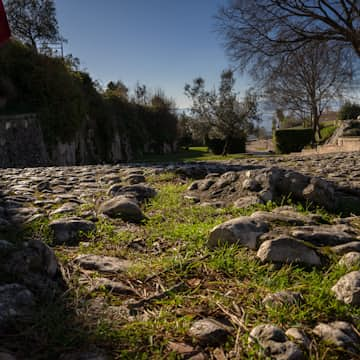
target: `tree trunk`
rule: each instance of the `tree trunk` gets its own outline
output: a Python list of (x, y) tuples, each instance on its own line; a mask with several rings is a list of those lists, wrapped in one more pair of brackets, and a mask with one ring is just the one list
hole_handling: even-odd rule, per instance
[(320, 131), (319, 122), (320, 116), (318, 112), (317, 106), (315, 105), (313, 105), (312, 113), (313, 121), (313, 141), (314, 146), (316, 142), (316, 140), (315, 136), (317, 132), (320, 140)]
[(31, 46), (36, 53), (38, 52), (37, 45), (35, 39), (31, 37)]
[(223, 146), (222, 156), (226, 156), (228, 154), (229, 140), (230, 140), (228, 136), (225, 139), (224, 148)]

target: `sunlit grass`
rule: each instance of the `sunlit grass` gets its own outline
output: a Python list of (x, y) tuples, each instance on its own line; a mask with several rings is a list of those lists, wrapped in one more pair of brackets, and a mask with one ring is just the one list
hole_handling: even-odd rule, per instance
[[(348, 270), (337, 265), (338, 256), (330, 256), (328, 265), (322, 268), (308, 269), (293, 265), (275, 266), (271, 264), (263, 264), (255, 257), (257, 252), (237, 246), (233, 246), (210, 250), (206, 245), (209, 234), (213, 227), (227, 220), (252, 213), (257, 210), (272, 211), (277, 205), (271, 202), (245, 209), (226, 207), (221, 209), (194, 204), (183, 197), (190, 180), (185, 183), (171, 172), (148, 176), (148, 183), (158, 189), (158, 195), (143, 207), (148, 220), (139, 225), (131, 225), (119, 220), (100, 218), (97, 223), (97, 231), (89, 236), (84, 243), (70, 251), (62, 246), (57, 248), (58, 256), (69, 271), (73, 309), (82, 325), (81, 331), (72, 334), (65, 334), (66, 326), (54, 326), (47, 320), (39, 322), (38, 326), (44, 330), (46, 326), (71, 348), (77, 342), (90, 342), (109, 351), (115, 359), (177, 359), (176, 355), (169, 352), (167, 345), (169, 341), (193, 343), (186, 333), (194, 320), (205, 317), (228, 317), (224, 310), (240, 309), (244, 328), (240, 329), (241, 358), (256, 358), (256, 351), (247, 346), (248, 333), (257, 324), (270, 323), (286, 329), (295, 325), (309, 331), (318, 323), (339, 320), (349, 321), (360, 327), (360, 309), (345, 305), (336, 300), (330, 289)], [(79, 282), (81, 277), (91, 278), (105, 275), (83, 273), (72, 267), (72, 260), (76, 253), (88, 253), (115, 256), (131, 260), (134, 264), (128, 273), (110, 276), (134, 286), (139, 295), (132, 298), (117, 296), (106, 290), (91, 291)], [(300, 304), (267, 308), (262, 301), (266, 295), (281, 290), (299, 291), (304, 299)], [(176, 286), (181, 285), (161, 298), (146, 303), (127, 318), (120, 314), (132, 302), (143, 300)], [(315, 355), (309, 353), (309, 358), (336, 359), (337, 353), (330, 352), (328, 346), (316, 345)], [(47, 236), (47, 222), (33, 224), (32, 232), (38, 236)], [(311, 206), (292, 204), (290, 199), (284, 199), (284, 203), (294, 205), (298, 211), (306, 215), (311, 213)], [(237, 329), (234, 323), (234, 333), (223, 347), (227, 352), (234, 346)], [(89, 304), (97, 299), (106, 306), (101, 312), (92, 310)], [(329, 222), (334, 218), (321, 209), (316, 209), (324, 222)], [(106, 309), (113, 311), (118, 315), (109, 315)], [(131, 245), (135, 242), (141, 244), (139, 248)], [(43, 341), (52, 344), (49, 337)]]

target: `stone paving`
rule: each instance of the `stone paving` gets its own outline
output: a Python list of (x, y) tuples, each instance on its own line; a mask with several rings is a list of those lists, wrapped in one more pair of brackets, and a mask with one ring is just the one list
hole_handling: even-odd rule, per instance
[[(259, 261), (279, 264), (296, 263), (311, 267), (324, 266), (324, 259), (320, 253), (324, 247), (329, 247), (336, 253), (346, 254), (340, 261), (350, 268), (360, 260), (360, 230), (358, 226), (360, 211), (360, 153), (338, 153), (322, 155), (252, 158), (215, 163), (152, 165), (109, 165), (15, 169), (0, 169), (0, 231), (5, 235), (37, 220), (47, 220), (54, 235), (54, 245), (77, 246), (82, 239), (82, 235), (96, 231), (98, 222), (102, 217), (119, 218), (134, 225), (146, 219), (142, 207), (145, 202), (156, 196), (157, 191), (146, 183), (147, 177), (172, 171), (185, 180), (195, 179), (184, 195), (188, 200), (201, 206), (233, 206), (244, 207), (269, 201), (281, 201), (281, 197), (294, 197), (298, 200), (326, 208), (330, 212), (339, 213), (343, 211), (344, 218), (339, 217), (330, 224), (320, 224), (316, 215), (305, 216), (295, 212), (290, 206), (281, 206), (272, 212), (255, 212), (251, 216), (234, 219), (215, 227), (209, 235), (208, 247), (212, 249), (228, 244), (237, 244), (254, 250)], [(0, 253), (3, 257), (0, 269), (4, 274), (16, 274), (19, 283), (12, 283), (8, 280), (0, 280), (0, 334), (5, 331), (12, 318), (25, 316), (45, 289), (55, 291), (62, 284), (60, 267), (52, 249), (41, 241), (29, 240), (22, 244), (15, 244), (4, 236), (0, 241)], [(267, 355), (277, 359), (300, 359), (305, 357), (302, 350), (309, 340), (297, 329), (284, 331), (269, 324), (253, 328), (250, 334), (251, 341), (255, 341), (268, 351)], [(357, 352), (360, 344), (358, 332), (351, 323), (337, 321), (329, 324), (319, 324), (313, 331), (320, 337), (351, 352)], [(79, 254), (74, 262), (86, 271), (96, 271), (102, 274), (125, 273), (132, 264), (129, 260), (108, 256)], [(201, 346), (223, 341), (231, 331), (228, 327), (211, 319), (204, 319), (192, 325), (189, 335), (198, 340)], [(352, 271), (341, 278), (332, 289), (338, 300), (354, 306), (360, 306), (360, 271)], [(122, 282), (99, 277), (91, 286), (113, 288), (114, 293), (133, 296), (137, 291)], [(298, 301), (302, 294), (284, 293), (272, 295), (276, 302)], [(196, 357), (203, 352), (185, 344), (183, 347)], [(64, 354), (63, 359), (80, 359), (79, 355)], [(278, 222), (291, 225), (286, 228), (272, 225)], [(106, 359), (102, 353), (97, 357), (93, 354), (86, 358)], [(291, 340), (297, 337), (299, 341)]]

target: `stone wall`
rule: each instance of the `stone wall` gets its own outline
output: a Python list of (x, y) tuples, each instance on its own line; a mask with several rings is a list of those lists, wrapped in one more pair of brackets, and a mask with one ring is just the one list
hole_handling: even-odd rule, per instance
[[(115, 163), (133, 160), (135, 152), (139, 154), (148, 152), (145, 144), (139, 149), (135, 149), (126, 135), (116, 132), (113, 134), (112, 141), (100, 144), (100, 140), (95, 131), (90, 125), (90, 121), (84, 122), (84, 127), (74, 134), (73, 138), (66, 142), (60, 140), (55, 143), (50, 145), (46, 143), (41, 128), (40, 123), (35, 114), (20, 114), (22, 115), (0, 116), (0, 168), (15, 167), (31, 167), (55, 165), (60, 166), (82, 165), (89, 164), (98, 164), (106, 162)], [(157, 149), (152, 151), (166, 153), (171, 152), (177, 147), (173, 144), (170, 145), (165, 143)]]
[(0, 167), (4, 168), (9, 167), (37, 166), (48, 165), (50, 162), (46, 149), (41, 128), (35, 114), (21, 114), (23, 115), (0, 116)]
[(323, 154), (341, 152), (355, 152), (360, 151), (360, 137), (341, 137), (337, 139), (337, 143), (335, 144), (327, 144), (316, 147), (318, 148), (312, 149), (303, 149), (300, 154)]
[(342, 137), (338, 139), (338, 146), (343, 148), (343, 151), (347, 151), (351, 152), (356, 151), (360, 151), (360, 137), (355, 136), (353, 137)]

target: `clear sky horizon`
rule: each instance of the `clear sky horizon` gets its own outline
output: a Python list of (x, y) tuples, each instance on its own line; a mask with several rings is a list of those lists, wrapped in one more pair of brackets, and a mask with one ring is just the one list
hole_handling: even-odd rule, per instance
[[(72, 54), (80, 59), (81, 67), (90, 73), (93, 79), (98, 81), (104, 86), (110, 81), (121, 80), (132, 92), (137, 82), (155, 90), (161, 88), (166, 95), (174, 99), (178, 108), (186, 108), (191, 104), (184, 94), (184, 85), (199, 76), (203, 77), (208, 88), (217, 87), (221, 72), (231, 65), (221, 44), (222, 40), (215, 30), (215, 16), (219, 8), (226, 0), (153, 0), (55, 0), (58, 21), (61, 34), (69, 41), (64, 46), (65, 54)], [(249, 79), (237, 73), (237, 90), (242, 96), (250, 83)]]

